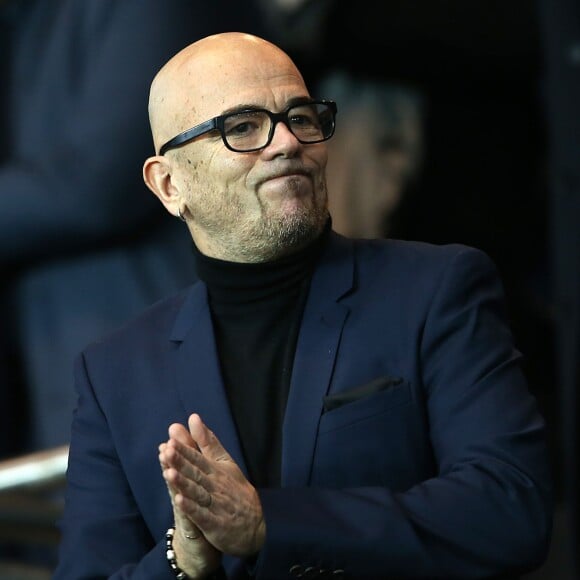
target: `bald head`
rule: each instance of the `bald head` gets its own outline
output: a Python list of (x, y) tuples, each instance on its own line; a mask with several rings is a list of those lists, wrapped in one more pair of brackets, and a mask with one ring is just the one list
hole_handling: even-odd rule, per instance
[(302, 76), (288, 55), (272, 43), (253, 35), (236, 32), (227, 32), (206, 37), (186, 47), (169, 60), (156, 75), (151, 86), (149, 101), (149, 116), (156, 152), (164, 142), (193, 125), (218, 115), (229, 107), (244, 102), (244, 95), (259, 88), (267, 91), (268, 83), (275, 79), (277, 85), (285, 83), (295, 88), (297, 84), (303, 86), (304, 96), (308, 95)]

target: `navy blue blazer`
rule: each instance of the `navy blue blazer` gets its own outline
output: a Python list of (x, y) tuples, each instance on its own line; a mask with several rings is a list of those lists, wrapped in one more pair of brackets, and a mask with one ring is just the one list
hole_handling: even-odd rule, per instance
[[(547, 552), (551, 526), (551, 486), (543, 420), (526, 385), (506, 317), (502, 287), (495, 266), (483, 252), (460, 245), (441, 246), (392, 240), (350, 241), (333, 233), (314, 273), (298, 339), (283, 430), (281, 488), (259, 490), (267, 527), (267, 540), (254, 565), (256, 577), (270, 580), (289, 578), (304, 569), (342, 571), (348, 578), (478, 578), (517, 574), (541, 564)], [(172, 523), (172, 508), (158, 462), (157, 448), (172, 421), (185, 423), (189, 414), (197, 411), (244, 471), (245, 465), (220, 373), (205, 285), (199, 281), (188, 290), (158, 303), (110, 337), (89, 346), (76, 361), (76, 381), (79, 397), (73, 424), (59, 566), (53, 579), (92, 578), (172, 579), (164, 554), (164, 532)], [(244, 563), (233, 557), (223, 558), (229, 578), (240, 578)]]

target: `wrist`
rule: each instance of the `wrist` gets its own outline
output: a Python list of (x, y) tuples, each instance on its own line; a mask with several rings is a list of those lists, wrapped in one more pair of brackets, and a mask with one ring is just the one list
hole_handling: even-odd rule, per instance
[(175, 527), (172, 527), (167, 530), (165, 537), (166, 545), (166, 557), (169, 565), (175, 576), (179, 580), (188, 580), (190, 577), (182, 571), (177, 564), (175, 553), (173, 547), (173, 539), (175, 532)]
[(177, 580), (226, 580), (226, 576), (223, 567), (220, 566), (216, 569), (210, 572), (201, 572), (191, 575), (182, 570), (178, 563), (174, 547), (175, 527), (170, 527), (167, 531), (165, 537), (166, 553), (166, 557), (168, 564)]

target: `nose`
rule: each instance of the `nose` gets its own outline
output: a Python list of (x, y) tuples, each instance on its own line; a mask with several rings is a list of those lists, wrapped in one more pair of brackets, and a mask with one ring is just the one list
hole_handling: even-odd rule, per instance
[(272, 136), (272, 140), (267, 149), (277, 152), (293, 152), (300, 148), (301, 144), (297, 138), (292, 132), (284, 121), (278, 119), (275, 124)]

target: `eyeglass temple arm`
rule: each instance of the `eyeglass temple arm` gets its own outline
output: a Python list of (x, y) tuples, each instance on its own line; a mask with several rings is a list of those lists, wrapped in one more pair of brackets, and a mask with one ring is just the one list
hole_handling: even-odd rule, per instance
[(161, 146), (159, 151), (159, 155), (162, 155), (169, 150), (175, 148), (184, 144), (192, 139), (217, 128), (217, 118), (213, 118), (182, 132)]

